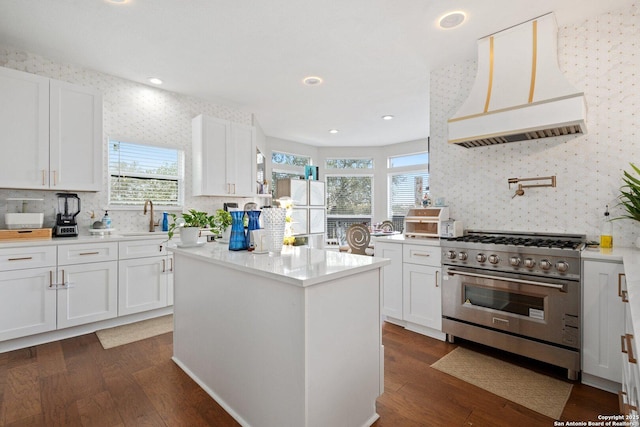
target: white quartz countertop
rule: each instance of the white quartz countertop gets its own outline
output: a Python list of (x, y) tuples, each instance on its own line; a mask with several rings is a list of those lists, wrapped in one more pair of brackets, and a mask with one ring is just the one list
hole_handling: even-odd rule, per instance
[[(207, 262), (246, 272), (260, 276), (272, 278), (287, 283), (303, 287), (319, 284), (343, 277), (378, 268), (390, 264), (390, 259), (366, 256), (305, 247), (295, 247), (285, 246), (280, 255), (265, 254), (258, 254), (246, 251), (230, 251), (227, 245), (216, 243), (208, 243), (200, 247), (192, 248), (169, 247), (176, 253)], [(180, 268), (178, 262), (175, 267)]]
[[(156, 231), (158, 232), (132, 232), (118, 233), (117, 231), (112, 233), (106, 233), (103, 235), (96, 234), (92, 235), (86, 234), (82, 234), (72, 237), (55, 237), (48, 239), (24, 239), (6, 240), (0, 241), (0, 248), (25, 247), (43, 246), (90, 243), (98, 243), (106, 241), (110, 241), (114, 242), (132, 240), (157, 239), (168, 239), (167, 232)], [(180, 240), (175, 236), (173, 240)]]

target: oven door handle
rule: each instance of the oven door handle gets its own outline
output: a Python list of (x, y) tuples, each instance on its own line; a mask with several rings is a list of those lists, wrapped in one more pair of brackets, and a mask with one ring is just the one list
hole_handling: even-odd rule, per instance
[(506, 281), (537, 286), (539, 286), (557, 289), (563, 291), (561, 292), (566, 292), (565, 285), (559, 284), (554, 284), (532, 281), (520, 279), (512, 278), (506, 278), (488, 275), (476, 273), (464, 272), (459, 271), (454, 269), (448, 269), (447, 272), (448, 275), (456, 275), (466, 276), (489, 279)]

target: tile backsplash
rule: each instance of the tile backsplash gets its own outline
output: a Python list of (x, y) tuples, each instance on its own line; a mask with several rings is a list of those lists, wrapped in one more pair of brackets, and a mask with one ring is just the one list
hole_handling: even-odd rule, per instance
[[(587, 120), (588, 134), (562, 142), (554, 138), (467, 149), (447, 143), (447, 121), (463, 103), (472, 87), (476, 72), (476, 61), (447, 66), (432, 72), (430, 105), (431, 151), (430, 190), (436, 196), (445, 196), (451, 207), (451, 216), (464, 222), (465, 228), (491, 230), (536, 231), (586, 234), (590, 238), (597, 239), (606, 204), (610, 206), (613, 218), (622, 215), (624, 210), (616, 204), (623, 170), (630, 170), (629, 162), (640, 164), (640, 143), (638, 136), (640, 125), (640, 92), (638, 85), (640, 34), (640, 17), (636, 6), (598, 16), (576, 25), (560, 27), (558, 37), (559, 66), (573, 86), (585, 93), (588, 111)], [(543, 177), (557, 175), (557, 188), (525, 188), (525, 195), (512, 198), (515, 189), (509, 189), (507, 178)], [(631, 246), (640, 233), (640, 223), (630, 220), (614, 221), (614, 245)]]
[[(200, 114), (206, 114), (246, 125), (252, 125), (252, 114), (222, 105), (214, 104), (203, 100), (174, 93), (95, 71), (72, 65), (59, 63), (35, 54), (0, 45), (0, 66), (36, 74), (100, 90), (103, 95), (103, 108), (104, 170), (107, 171), (107, 139), (114, 138), (130, 142), (143, 142), (179, 148), (185, 150), (185, 165), (191, 165), (191, 119)], [(6, 202), (6, 198), (26, 197), (44, 199), (39, 208), (44, 209), (46, 226), (54, 225), (57, 202), (56, 191), (40, 191), (0, 189), (0, 213), (11, 211), (14, 207)], [(81, 199), (82, 211), (77, 218), (80, 225), (86, 228), (90, 222), (90, 212), (94, 212), (97, 220), (101, 218), (108, 203), (108, 175), (104, 173), (104, 191), (78, 193)], [(134, 210), (122, 210), (114, 209), (109, 211), (114, 227), (121, 231), (144, 231), (148, 229), (149, 217), (143, 215), (143, 205)], [(191, 196), (191, 176), (186, 172), (184, 181), (185, 191), (185, 206), (211, 212), (224, 204), (225, 198)], [(4, 228), (4, 215), (0, 215), (0, 228)], [(233, 199), (241, 205), (248, 200)], [(161, 212), (156, 212), (155, 219), (161, 219)]]

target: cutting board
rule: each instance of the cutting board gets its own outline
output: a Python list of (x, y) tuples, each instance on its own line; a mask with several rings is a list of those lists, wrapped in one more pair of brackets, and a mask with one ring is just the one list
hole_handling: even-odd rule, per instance
[(50, 239), (52, 236), (52, 228), (43, 228), (39, 229), (28, 229), (0, 230), (0, 241), (5, 240), (13, 240), (18, 239), (22, 240), (39, 239)]

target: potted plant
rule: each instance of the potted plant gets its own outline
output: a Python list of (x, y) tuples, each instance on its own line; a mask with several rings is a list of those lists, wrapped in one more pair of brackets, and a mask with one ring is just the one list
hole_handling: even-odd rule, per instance
[(170, 214), (172, 218), (172, 222), (169, 227), (168, 234), (170, 240), (173, 236), (176, 228), (180, 228), (180, 235), (181, 243), (186, 246), (191, 245), (196, 245), (201, 229), (208, 227), (215, 229), (215, 223), (214, 216), (210, 216), (205, 212), (191, 209), (186, 213), (182, 213), (180, 218), (175, 214)]
[[(640, 179), (634, 176), (630, 173), (626, 171), (623, 171), (624, 174), (623, 179), (624, 185), (620, 188), (619, 205), (622, 205), (626, 212), (626, 214), (616, 219), (628, 218), (640, 222)], [(640, 169), (631, 162), (631, 166), (636, 174), (640, 175)], [(636, 241), (636, 246), (640, 248), (640, 236)]]
[(215, 226), (212, 227), (217, 235), (222, 235), (222, 240), (228, 242), (230, 235), (231, 230), (230, 227), (232, 223), (232, 218), (231, 214), (223, 209), (219, 209), (214, 213), (214, 218)]

